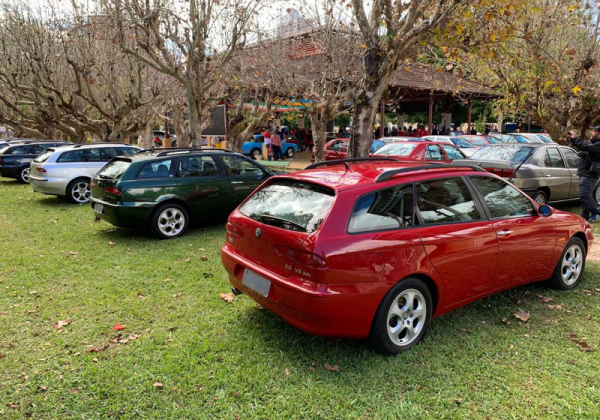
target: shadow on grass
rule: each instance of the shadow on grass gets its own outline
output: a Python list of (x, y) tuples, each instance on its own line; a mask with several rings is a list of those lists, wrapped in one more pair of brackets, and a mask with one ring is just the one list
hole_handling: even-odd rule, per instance
[(154, 236), (151, 231), (150, 226), (144, 227), (133, 227), (127, 228), (114, 226), (107, 222), (102, 220), (98, 222), (104, 229), (97, 234), (109, 240), (120, 238), (148, 240), (167, 243), (172, 241), (185, 240), (199, 240), (198, 236), (210, 231), (221, 230), (225, 236), (225, 228), (226, 218), (216, 220), (201, 221), (192, 224), (188, 229), (181, 237), (173, 239), (160, 239)]
[(37, 198), (36, 202), (43, 206), (52, 207), (54, 208), (59, 207), (64, 207), (66, 208), (71, 207), (84, 206), (87, 204), (75, 204), (68, 201), (65, 198), (57, 196), (48, 196), (35, 193), (40, 195), (34, 195), (35, 198)]

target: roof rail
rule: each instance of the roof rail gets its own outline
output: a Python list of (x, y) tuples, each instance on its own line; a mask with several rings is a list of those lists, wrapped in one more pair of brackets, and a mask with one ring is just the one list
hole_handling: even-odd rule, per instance
[(399, 162), (395, 159), (386, 157), (376, 158), (371, 157), (367, 158), (354, 158), (333, 160), (329, 161), (317, 162), (307, 166), (304, 170), (314, 169), (322, 166), (345, 165), (346, 163), (361, 162), (388, 161), (395, 162)]
[(381, 173), (375, 180), (376, 183), (384, 182), (390, 180), (394, 176), (398, 174), (407, 173), (423, 170), (432, 169), (472, 169), (479, 172), (488, 172), (479, 166), (475, 165), (465, 164), (430, 164), (420, 166), (400, 168), (387, 171)]
[(191, 153), (201, 151), (207, 151), (220, 152), (218, 151), (229, 153), (236, 153), (231, 150), (227, 149), (211, 148), (197, 148), (191, 147), (187, 148), (183, 147), (176, 148), (159, 148), (144, 150), (141, 152), (158, 152), (157, 156), (165, 156), (170, 154), (174, 154), (180, 152), (184, 152)]
[(91, 142), (89, 143), (81, 143), (77, 144), (72, 148), (79, 148), (83, 146), (87, 146), (104, 145), (108, 144), (118, 146), (135, 146), (130, 144), (125, 143), (113, 142)]

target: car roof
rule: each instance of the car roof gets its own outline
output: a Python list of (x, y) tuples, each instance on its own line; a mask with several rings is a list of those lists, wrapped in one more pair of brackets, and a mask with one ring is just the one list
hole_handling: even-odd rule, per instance
[(227, 149), (205, 148), (158, 148), (156, 149), (152, 149), (144, 150), (132, 155), (120, 156), (120, 158), (125, 158), (134, 161), (139, 161), (160, 158), (184, 156), (214, 153), (222, 154), (244, 156)]
[(88, 143), (70, 144), (51, 148), (51, 150), (62, 151), (81, 149), (95, 148), (112, 147), (130, 147), (139, 148), (138, 146), (124, 143), (115, 143), (110, 142), (106, 143)]
[[(416, 173), (425, 171), (428, 172), (434, 171), (437, 173), (453, 173), (474, 170), (486, 172), (480, 168), (472, 169), (466, 166), (460, 165), (428, 164), (422, 161), (410, 162), (403, 162), (392, 160), (365, 159), (364, 161), (356, 162), (346, 161), (350, 169), (346, 169), (345, 165), (341, 162), (333, 164), (335, 161), (323, 162), (319, 164), (329, 165), (287, 174), (279, 175), (276, 179), (282, 178), (315, 183), (327, 187), (329, 187), (339, 192), (359, 187), (372, 185), (378, 183), (377, 178), (384, 173), (389, 171), (403, 169), (415, 168), (415, 171), (410, 171), (406, 172), (401, 176), (408, 177), (412, 177)], [(393, 180), (401, 180), (400, 175)]]

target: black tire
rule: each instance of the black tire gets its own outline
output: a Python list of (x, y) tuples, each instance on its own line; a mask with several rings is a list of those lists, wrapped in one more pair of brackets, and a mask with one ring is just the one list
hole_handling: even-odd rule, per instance
[(600, 205), (600, 187), (598, 187), (594, 192), (594, 197), (595, 199), (597, 204)]
[(151, 218), (150, 225), (153, 235), (160, 239), (172, 239), (182, 236), (187, 230), (190, 223), (190, 219), (188, 211), (182, 206), (176, 203), (166, 203), (158, 206), (153, 212)]
[(536, 191), (532, 198), (537, 203), (541, 205), (549, 203), (548, 202), (548, 198), (547, 194), (543, 191), (541, 190), (537, 190), (539, 191)]
[(252, 148), (250, 155), (253, 160), (258, 160), (258, 158), (262, 156), (262, 153), (260, 149), (256, 148), (254, 148), (253, 150)]
[[(569, 290), (575, 288), (580, 282), (585, 269), (586, 257), (586, 249), (582, 240), (576, 237), (574, 237), (567, 243), (551, 277), (549, 282), (552, 287), (561, 290)], [(577, 258), (579, 258), (579, 264), (576, 263)], [(572, 271), (570, 275), (568, 273), (569, 269)]]
[[(385, 296), (379, 306), (372, 323), (370, 334), (370, 341), (377, 350), (394, 355), (410, 349), (421, 341), (429, 326), (433, 311), (433, 303), (430, 290), (422, 280), (409, 277), (396, 284)], [(413, 291), (419, 292), (420, 296), (414, 298), (411, 304), (402, 296)], [(402, 317), (394, 315), (390, 311), (393, 304), (398, 305), (397, 312), (402, 313)], [(397, 337), (392, 337), (392, 330), (399, 326), (399, 333)], [(408, 327), (400, 327), (405, 323), (412, 328), (412, 338)], [(414, 303), (418, 303), (416, 309)], [(403, 345), (402, 340), (407, 341)], [(419, 313), (423, 315), (414, 316)], [(414, 331), (415, 327), (419, 331)], [(421, 311), (417, 310), (421, 307)], [(405, 334), (403, 339), (402, 334)]]
[(177, 146), (177, 141), (172, 141), (171, 146), (171, 147), (176, 148)]
[(85, 204), (89, 202), (91, 195), (90, 183), (90, 179), (84, 178), (77, 178), (69, 183), (66, 189), (66, 197), (70, 202), (78, 204)]
[(291, 147), (289, 147), (286, 151), (286, 153), (285, 154), (287, 158), (293, 158), (295, 154), (294, 149)]
[(17, 180), (19, 183), (28, 184), (30, 183), (29, 176), (30, 178), (30, 167), (28, 166), (24, 166), (26, 167), (21, 168), (18, 173), (17, 176)]

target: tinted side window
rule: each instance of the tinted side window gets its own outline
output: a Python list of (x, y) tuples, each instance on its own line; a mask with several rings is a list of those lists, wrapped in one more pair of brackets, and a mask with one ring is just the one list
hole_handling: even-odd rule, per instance
[(532, 215), (533, 210), (533, 206), (530, 200), (515, 188), (501, 179), (489, 177), (471, 177), (472, 180), (482, 195), (491, 213), (493, 218), (501, 218)]
[(464, 157), (460, 151), (459, 151), (455, 148), (449, 145), (444, 145), (442, 146), (449, 160), (463, 159)]
[(472, 144), (476, 146), (486, 146), (488, 143), (484, 140), (480, 138), (473, 138), (472, 140)]
[(371, 193), (360, 198), (357, 202), (352, 213), (348, 227), (348, 233), (361, 233), (365, 232), (408, 227), (413, 226), (413, 190), (412, 185), (404, 185), (386, 189)]
[(561, 150), (566, 159), (567, 163), (568, 168), (576, 168), (578, 167), (579, 157), (576, 152), (568, 148), (561, 148)]
[(417, 183), (417, 205), (424, 224), (434, 224), (476, 220), (480, 220), (481, 216), (477, 208), (468, 188), (462, 179), (458, 178), (452, 178), (448, 179), (441, 179), (425, 182)]
[(35, 152), (35, 146), (29, 145), (23, 145), (21, 146), (17, 146), (12, 149), (13, 150), (9, 149), (6, 154), (34, 154)]
[(219, 156), (225, 165), (229, 174), (232, 175), (237, 175), (258, 176), (263, 175), (263, 171), (258, 165), (239, 156), (232, 155), (230, 156)]
[(426, 149), (425, 156), (425, 160), (429, 160), (438, 161), (444, 160), (441, 151), (440, 147), (436, 145), (428, 145)]
[(212, 176), (220, 174), (215, 160), (210, 156), (184, 156), (180, 158), (179, 169), (179, 177), (191, 177)]
[(341, 141), (337, 141), (331, 145), (330, 150), (340, 152), (344, 151), (343, 150), (343, 142)]
[(548, 148), (546, 150), (544, 162), (546, 167), (565, 168), (565, 164), (561, 155), (556, 147)]
[(137, 177), (138, 179), (149, 178), (162, 178), (173, 177), (175, 172), (175, 167), (174, 163), (172, 159), (158, 161), (154, 162), (150, 162), (143, 165), (140, 170)]
[(107, 162), (111, 160), (117, 156), (117, 152), (116, 148), (110, 147), (103, 148), (95, 148), (89, 149), (89, 162)]
[(139, 150), (135, 148), (125, 147), (121, 148), (120, 149), (122, 153), (122, 154), (126, 156), (136, 154)]
[(86, 150), (73, 150), (71, 151), (65, 152), (61, 154), (57, 160), (57, 162), (71, 163), (78, 162), (86, 162), (86, 158), (87, 152)]

